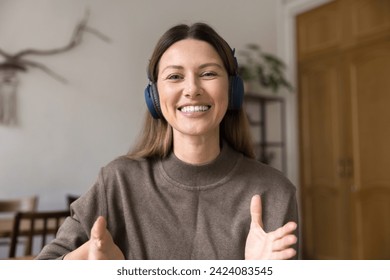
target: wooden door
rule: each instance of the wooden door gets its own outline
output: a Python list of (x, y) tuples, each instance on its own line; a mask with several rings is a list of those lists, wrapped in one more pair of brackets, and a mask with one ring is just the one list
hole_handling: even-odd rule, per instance
[(338, 13), (343, 19), (343, 23), (342, 30), (344, 30), (343, 37), (343, 45), (346, 46), (353, 47), (374, 41), (384, 39), (389, 36), (390, 28), (390, 0), (343, 0), (341, 1), (337, 1), (339, 4), (339, 11), (342, 13)]
[(313, 259), (390, 259), (390, 10), (390, 0), (338, 0), (322, 6), (298, 16), (297, 20), (299, 100), (300, 123), (302, 223), (303, 233), (303, 257)]
[(301, 131), (302, 155), (302, 186), (301, 190), (303, 201), (303, 221), (304, 257), (312, 259), (337, 259), (349, 257), (349, 248), (348, 235), (350, 227), (348, 219), (349, 210), (348, 189), (345, 180), (345, 157), (343, 149), (343, 133), (344, 125), (342, 119), (342, 110), (344, 90), (341, 86), (341, 67), (339, 56), (326, 56), (301, 67), (300, 76)]
[(352, 117), (353, 158), (354, 172), (352, 189), (353, 213), (353, 241), (354, 257), (361, 259), (390, 259), (390, 38), (386, 42), (372, 45), (356, 50), (349, 54), (348, 63), (348, 78)]

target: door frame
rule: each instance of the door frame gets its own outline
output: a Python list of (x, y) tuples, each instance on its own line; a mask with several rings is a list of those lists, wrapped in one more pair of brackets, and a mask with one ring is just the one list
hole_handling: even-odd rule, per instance
[[(277, 51), (279, 58), (280, 56), (287, 65), (286, 76), (292, 83), (296, 90), (297, 80), (296, 33), (296, 15), (315, 8), (321, 5), (334, 1), (335, 0), (279, 0), (277, 7)], [(298, 112), (297, 95), (297, 91), (292, 94), (285, 94), (287, 109), (286, 115), (288, 116), (286, 124), (287, 146), (288, 157), (287, 155), (287, 176), (295, 185), (299, 186), (299, 161), (298, 126), (298, 121), (297, 116)]]
[[(296, 44), (297, 40), (296, 27), (296, 16), (299, 14), (335, 0), (279, 0), (277, 3), (277, 14), (276, 18), (277, 24), (277, 53), (287, 65), (286, 74), (287, 79), (292, 83), (295, 91), (291, 94), (285, 94), (286, 108), (286, 135), (287, 167), (287, 176), (297, 188), (298, 206), (301, 210), (300, 175), (299, 140), (298, 113), (298, 98), (296, 90), (297, 86), (297, 53)], [(300, 242), (300, 254), (299, 258), (302, 258), (302, 242)], [(302, 230), (299, 231), (299, 240), (302, 240)], [(299, 218), (301, 221), (301, 211), (299, 211)]]

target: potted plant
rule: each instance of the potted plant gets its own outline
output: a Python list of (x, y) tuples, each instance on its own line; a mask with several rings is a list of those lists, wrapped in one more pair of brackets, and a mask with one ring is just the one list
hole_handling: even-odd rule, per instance
[(285, 88), (291, 92), (293, 88), (289, 81), (285, 77), (284, 70), (285, 72), (285, 65), (281, 59), (274, 55), (268, 53), (264, 53), (258, 45), (252, 43), (247, 45), (244, 50), (239, 51), (239, 58), (241, 58), (239, 65), (238, 73), (245, 83), (254, 83), (258, 84), (263, 88), (270, 89), (274, 93), (278, 92), (280, 88)]

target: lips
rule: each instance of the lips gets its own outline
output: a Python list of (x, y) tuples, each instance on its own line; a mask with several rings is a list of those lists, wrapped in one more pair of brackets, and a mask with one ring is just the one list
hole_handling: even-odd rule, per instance
[(208, 105), (190, 105), (188, 106), (184, 106), (177, 108), (182, 112), (186, 113), (201, 112), (205, 112), (207, 111), (212, 107)]

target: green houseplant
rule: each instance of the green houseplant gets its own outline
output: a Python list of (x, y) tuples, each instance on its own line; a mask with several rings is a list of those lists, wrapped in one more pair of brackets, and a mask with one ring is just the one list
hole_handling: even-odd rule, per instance
[(293, 88), (289, 81), (284, 77), (285, 65), (283, 61), (276, 56), (268, 53), (264, 53), (258, 45), (252, 43), (246, 45), (245, 49), (238, 52), (239, 58), (239, 66), (238, 73), (245, 82), (253, 83), (251, 82), (259, 83), (262, 88), (268, 88), (274, 93), (278, 92), (280, 88), (285, 88), (291, 92)]

